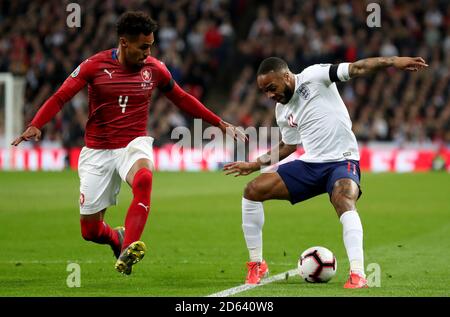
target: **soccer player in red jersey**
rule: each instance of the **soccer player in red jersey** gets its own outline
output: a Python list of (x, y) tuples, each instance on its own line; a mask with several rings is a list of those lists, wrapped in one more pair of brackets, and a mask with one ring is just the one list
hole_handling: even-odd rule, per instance
[[(204, 120), (237, 138), (245, 139), (244, 134), (232, 125), (223, 121), (196, 99), (179, 87), (164, 64), (156, 58), (150, 56), (157, 24), (148, 16), (141, 12), (126, 12), (118, 19), (117, 30), (119, 41), (118, 48), (102, 51), (87, 59), (76, 68), (54, 95), (49, 98), (39, 110), (23, 134), (10, 144), (16, 146), (23, 141), (40, 140), (42, 127), (54, 117), (66, 103), (84, 87), (88, 84), (89, 112), (85, 135), (85, 145), (80, 154), (78, 170), (80, 181), (80, 220), (82, 237), (86, 240), (111, 246), (117, 259), (115, 266), (116, 270), (127, 275), (131, 274), (132, 265), (140, 261), (145, 254), (146, 246), (140, 239), (149, 214), (153, 173), (152, 138), (147, 135), (148, 108), (153, 90), (157, 88), (178, 107), (192, 116)], [(103, 220), (107, 208), (116, 203), (122, 180), (127, 182), (132, 188), (133, 198), (125, 219), (125, 227), (112, 228)]]

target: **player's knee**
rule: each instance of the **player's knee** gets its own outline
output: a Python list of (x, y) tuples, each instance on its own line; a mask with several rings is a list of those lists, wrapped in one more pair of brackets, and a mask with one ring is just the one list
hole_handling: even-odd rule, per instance
[(341, 196), (338, 196), (331, 200), (334, 207), (338, 214), (339, 215), (345, 212), (346, 211), (353, 210), (356, 208), (355, 201), (345, 197)]
[(343, 212), (355, 209), (359, 193), (359, 189), (358, 185), (351, 180), (347, 179), (341, 179), (336, 182), (334, 186), (331, 198), (331, 201), (333, 205), (338, 212)]
[(134, 178), (132, 187), (133, 191), (136, 195), (136, 192), (150, 192), (152, 184), (152, 172), (145, 168), (141, 168), (136, 174)]
[(81, 234), (84, 240), (89, 241), (96, 241), (97, 239), (100, 235), (100, 229), (101, 229), (100, 225), (104, 225), (102, 223), (95, 221), (83, 221), (83, 220), (80, 222), (81, 226)]
[(356, 205), (357, 195), (356, 195), (349, 193), (344, 193), (340, 192), (342, 193), (333, 193), (331, 200), (332, 203), (334, 207), (338, 214), (339, 215), (347, 211), (356, 209)]
[(263, 199), (263, 194), (261, 188), (256, 181), (253, 180), (247, 184), (244, 190), (244, 198), (245, 198), (252, 201), (262, 201)]
[(95, 232), (87, 231), (82, 230), (82, 236), (84, 240), (89, 241), (94, 241), (98, 236)]

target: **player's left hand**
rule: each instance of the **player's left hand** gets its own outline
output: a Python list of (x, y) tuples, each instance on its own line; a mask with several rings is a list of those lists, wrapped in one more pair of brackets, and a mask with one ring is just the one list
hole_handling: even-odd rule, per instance
[(418, 71), (418, 70), (429, 66), (422, 57), (396, 57), (394, 60), (394, 65), (392, 65), (398, 69), (399, 69), (411, 71)]
[(31, 139), (34, 139), (35, 141), (39, 141), (41, 137), (41, 130), (33, 126), (30, 126), (23, 132), (21, 136), (17, 138), (12, 142), (11, 141), (11, 145), (16, 146), (22, 142), (23, 141), (27, 141)]
[(244, 132), (237, 127), (229, 123), (222, 120), (219, 124), (219, 126), (218, 126), (224, 133), (228, 134), (234, 138), (232, 139), (239, 140), (246, 142), (248, 139)]
[(224, 165), (223, 170), (226, 171), (225, 175), (234, 175), (235, 177), (248, 175), (256, 171), (260, 168), (260, 165), (256, 162), (249, 162), (237, 161), (239, 162), (234, 162)]

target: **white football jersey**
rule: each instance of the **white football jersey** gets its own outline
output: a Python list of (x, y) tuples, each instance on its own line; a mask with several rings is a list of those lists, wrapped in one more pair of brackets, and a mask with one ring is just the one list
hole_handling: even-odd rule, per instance
[(287, 104), (276, 103), (276, 119), (281, 132), (283, 143), (293, 145), (302, 143), (305, 153), (298, 159), (308, 162), (325, 162), (340, 161), (348, 159), (359, 160), (359, 153), (357, 141), (352, 129), (352, 124), (349, 114), (336, 86), (335, 81), (345, 81), (350, 79), (348, 72), (349, 63), (342, 63), (338, 65), (324, 64), (312, 65), (295, 76), (295, 88), (293, 96)]

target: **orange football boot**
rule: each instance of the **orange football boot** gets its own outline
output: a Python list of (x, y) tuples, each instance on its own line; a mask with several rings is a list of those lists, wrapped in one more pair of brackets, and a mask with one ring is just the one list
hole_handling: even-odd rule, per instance
[(247, 262), (247, 269), (248, 271), (246, 279), (245, 284), (251, 284), (251, 285), (260, 283), (261, 279), (267, 276), (269, 272), (267, 263), (263, 260), (262, 262)]
[(267, 264), (265, 260), (263, 260), (259, 265), (259, 275), (260, 279), (267, 277), (269, 274), (269, 269)]
[(349, 278), (346, 283), (345, 282), (344, 288), (348, 289), (367, 288), (368, 288), (367, 280), (360, 274), (352, 272), (350, 272), (350, 274)]

